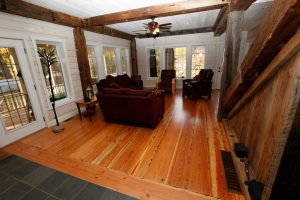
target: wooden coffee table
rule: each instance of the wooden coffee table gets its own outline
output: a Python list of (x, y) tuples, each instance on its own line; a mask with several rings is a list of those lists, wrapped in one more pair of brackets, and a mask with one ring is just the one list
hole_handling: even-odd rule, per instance
[(81, 107), (86, 107), (86, 111), (88, 114), (91, 122), (92, 120), (92, 116), (95, 112), (95, 106), (98, 102), (96, 97), (92, 97), (94, 98), (89, 102), (86, 102), (82, 99), (78, 101), (75, 102), (77, 106), (79, 115), (80, 116), (80, 120), (82, 120)]

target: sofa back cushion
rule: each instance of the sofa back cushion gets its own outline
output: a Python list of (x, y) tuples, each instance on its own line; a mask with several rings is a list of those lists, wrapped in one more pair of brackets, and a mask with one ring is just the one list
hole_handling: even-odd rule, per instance
[(127, 89), (126, 92), (127, 95), (138, 96), (146, 96), (150, 94), (152, 92), (148, 90), (141, 90)]

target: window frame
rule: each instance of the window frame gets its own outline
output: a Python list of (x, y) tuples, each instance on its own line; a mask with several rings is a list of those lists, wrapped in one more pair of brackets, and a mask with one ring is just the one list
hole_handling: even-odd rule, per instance
[(166, 49), (171, 48), (186, 48), (186, 56), (185, 65), (186, 63), (185, 70), (185, 77), (181, 78), (183, 77), (176, 77), (176, 80), (182, 80), (188, 78), (189, 75), (188, 74), (189, 67), (188, 66), (188, 61), (189, 57), (188, 52), (189, 54), (189, 49), (191, 49), (191, 47), (187, 45), (183, 45), (177, 44), (179, 45), (164, 46), (163, 49), (163, 69), (166, 69), (166, 57), (165, 59), (166, 54), (166, 52), (165, 54)]
[(70, 70), (68, 58), (66, 48), (65, 40), (59, 39), (50, 38), (38, 37), (33, 37), (32, 40), (36, 57), (36, 59), (38, 67), (39, 75), (42, 80), (41, 82), (42, 84), (43, 89), (42, 93), (45, 95), (48, 106), (48, 110), (52, 110), (52, 108), (49, 96), (47, 91), (47, 87), (39, 56), (37, 52), (38, 48), (37, 47), (38, 44), (44, 44), (48, 43), (49, 44), (56, 45), (57, 54), (59, 58), (64, 80), (67, 96), (68, 97), (55, 101), (56, 107), (60, 107), (67, 104), (72, 102), (74, 98), (73, 93), (74, 95), (74, 90), (71, 84)]
[[(160, 78), (162, 69), (164, 69), (164, 63), (163, 65), (164, 59), (162, 56), (163, 55), (162, 50), (163, 48), (159, 46), (155, 47), (146, 47), (146, 56), (147, 62), (146, 60), (147, 65), (146, 63), (147, 69), (147, 79), (150, 80), (158, 80), (156, 79)], [(160, 71), (157, 77), (151, 77), (150, 74), (150, 62), (149, 57), (150, 55), (149, 50), (151, 49), (159, 49), (160, 51), (160, 55), (159, 53), (160, 59)]]
[[(103, 45), (102, 48), (102, 55), (104, 67), (105, 75), (108, 76), (106, 75), (117, 76), (118, 74), (118, 55), (119, 55), (117, 51), (117, 49), (118, 47), (111, 46), (107, 45)], [(105, 60), (104, 51), (105, 48), (108, 48), (113, 49), (113, 50), (115, 54), (115, 61), (116, 69), (116, 73), (115, 75), (109, 74), (107, 72)]]

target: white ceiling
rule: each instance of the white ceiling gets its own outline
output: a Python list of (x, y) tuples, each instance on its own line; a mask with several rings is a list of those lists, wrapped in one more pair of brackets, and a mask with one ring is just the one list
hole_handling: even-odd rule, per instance
[[(111, 0), (43, 0), (24, 0), (27, 2), (44, 7), (57, 11), (63, 12), (77, 17), (84, 18), (116, 12), (121, 11), (138, 8), (174, 2), (183, 1), (181, 0)], [(195, 13), (172, 16), (158, 18), (154, 19), (160, 24), (172, 22), (172, 27), (171, 31), (207, 27), (213, 26), (218, 15), (220, 9)], [(258, 27), (266, 13), (272, 5), (272, 0), (257, 0), (245, 13), (244, 26), (244, 30), (250, 30), (252, 31)], [(139, 30), (143, 29), (143, 23), (148, 23), (150, 19), (148, 20), (144, 20), (129, 22), (108, 25), (109, 27), (129, 33), (134, 35), (133, 30)]]

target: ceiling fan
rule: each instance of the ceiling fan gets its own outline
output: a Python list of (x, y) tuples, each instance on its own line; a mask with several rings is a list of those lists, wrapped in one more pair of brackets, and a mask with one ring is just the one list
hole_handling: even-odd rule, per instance
[(132, 31), (135, 32), (137, 35), (145, 33), (147, 37), (154, 37), (154, 38), (158, 37), (161, 32), (170, 32), (171, 27), (172, 23), (159, 24), (158, 22), (154, 21), (155, 19), (154, 15), (152, 18), (151, 16), (151, 21), (147, 23), (144, 23), (144, 29), (142, 30)]

